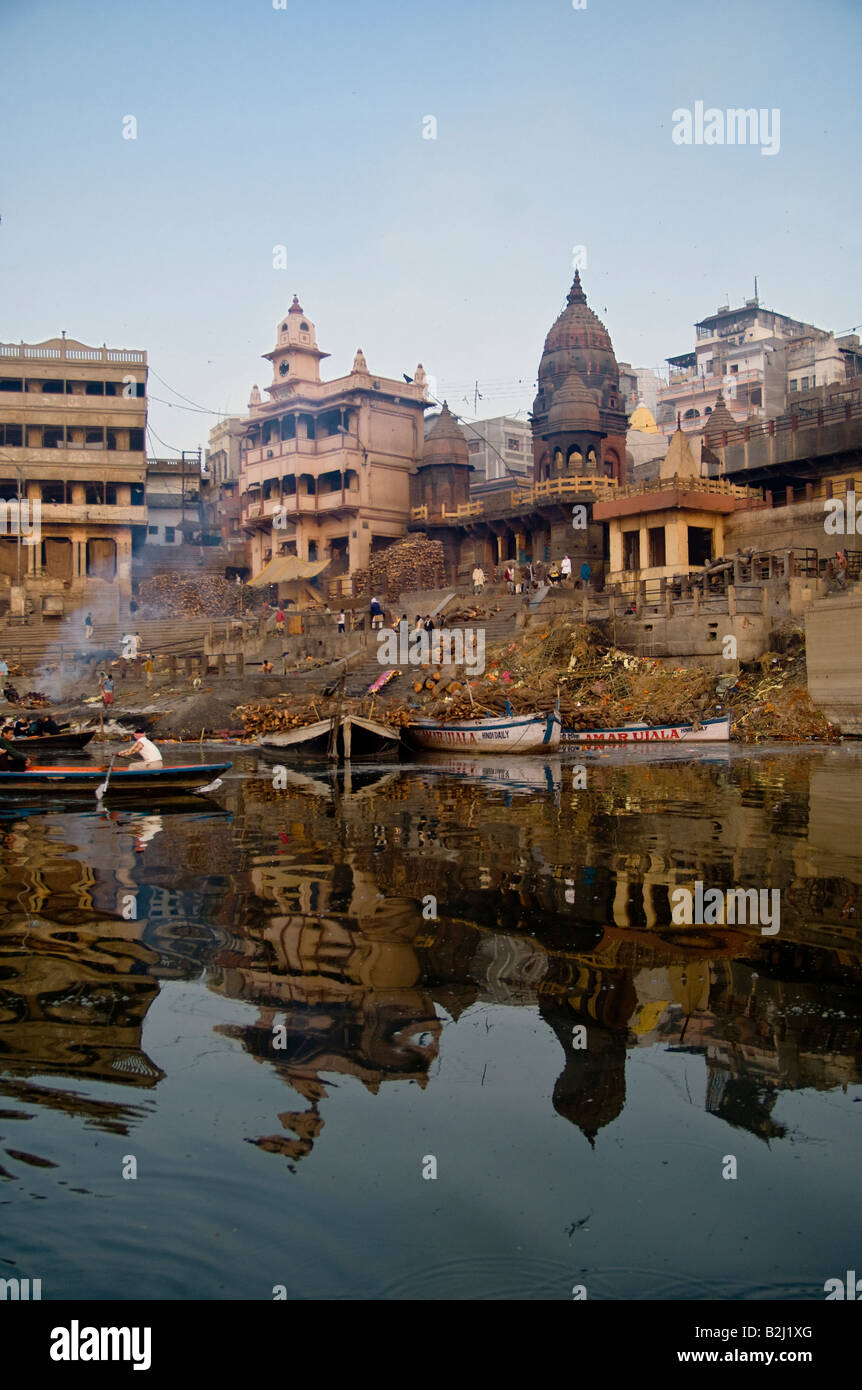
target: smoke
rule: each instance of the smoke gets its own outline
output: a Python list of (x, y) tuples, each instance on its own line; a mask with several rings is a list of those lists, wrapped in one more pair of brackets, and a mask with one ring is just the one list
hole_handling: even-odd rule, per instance
[[(59, 624), (50, 626), (51, 636), (42, 659), (29, 682), (20, 682), (18, 688), (24, 693), (22, 686), (45, 694), (55, 703), (74, 697), (81, 686), (90, 680), (95, 688), (86, 690), (86, 694), (96, 694), (91, 663), (102, 661), (106, 664), (120, 654), (84, 637), (84, 626), (87, 615), (92, 614), (94, 625), (98, 627), (100, 615), (95, 605), (81, 607), (70, 614), (64, 615)], [(113, 613), (106, 612), (103, 620), (112, 621)], [(40, 632), (47, 632), (44, 624)]]

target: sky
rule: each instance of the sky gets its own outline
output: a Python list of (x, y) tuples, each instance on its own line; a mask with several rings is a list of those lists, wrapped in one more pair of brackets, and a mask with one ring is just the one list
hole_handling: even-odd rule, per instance
[[(684, 0), (568, 0), (436, 0), (73, 0), (0, 0), (2, 156), (0, 160), (0, 341), (38, 342), (61, 332), (90, 344), (145, 349), (149, 355), (151, 448), (162, 454), (204, 445), (220, 413), (244, 413), (252, 384), (272, 380), (262, 360), (295, 293), (316, 327), (328, 378), (346, 374), (360, 345), (373, 373), (399, 378), (422, 362), (454, 409), (469, 420), (531, 409), (544, 337), (565, 303), (577, 254), (589, 303), (609, 329), (618, 359), (653, 368), (694, 346), (693, 323), (726, 302), (738, 306), (758, 288), (763, 305), (839, 332), (862, 325), (859, 60), (862, 10), (859, 0), (732, 0), (710, 7)], [(779, 114), (777, 153), (763, 154), (763, 143), (677, 143), (682, 117), (700, 101), (706, 109), (753, 108)], [(275, 268), (273, 247), (286, 247), (286, 268)]]

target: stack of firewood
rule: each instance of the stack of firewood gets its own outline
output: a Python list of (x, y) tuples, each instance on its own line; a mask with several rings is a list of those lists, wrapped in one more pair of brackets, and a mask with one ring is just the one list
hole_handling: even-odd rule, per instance
[(138, 597), (140, 618), (187, 618), (230, 617), (239, 615), (240, 611), (248, 613), (251, 607), (259, 603), (257, 595), (220, 576), (201, 573), (193, 577), (185, 577), (177, 572), (155, 575), (140, 582)]
[(442, 543), (420, 534), (395, 543), (372, 555), (369, 568), (353, 574), (353, 592), (358, 597), (375, 595), (379, 598), (396, 599), (402, 592), (437, 589), (445, 585), (445, 562)]

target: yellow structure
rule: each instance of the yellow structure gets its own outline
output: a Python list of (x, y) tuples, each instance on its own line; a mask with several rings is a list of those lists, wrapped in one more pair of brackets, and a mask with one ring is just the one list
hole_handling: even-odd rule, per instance
[[(62, 336), (33, 345), (0, 343), (0, 501), (4, 502), (0, 532), (0, 600), (6, 599), (11, 612), (58, 616), (85, 607), (104, 620), (119, 617), (130, 597), (133, 536), (146, 534), (146, 352), (126, 349), (94, 348)], [(12, 528), (20, 507), (21, 535)]]
[(250, 398), (240, 473), (241, 523), (248, 540), (252, 577), (279, 554), (295, 554), (301, 561), (330, 561), (327, 579), (366, 567), (372, 552), (405, 535), (410, 514), (410, 475), (421, 455), (426, 407), (425, 374), (420, 364), (411, 383), (379, 377), (370, 372), (361, 348), (357, 352), (349, 375), (326, 383), (320, 379), (320, 361), (329, 355), (318, 349), (315, 328), (296, 299), (277, 330), (276, 348), (263, 356), (273, 364), (273, 379), (264, 402), (256, 385)]
[(628, 424), (628, 429), (654, 434), (659, 434), (659, 430), (652, 413), (646, 405), (640, 403), (630, 417)]
[(699, 571), (725, 552), (724, 530), (725, 516), (739, 509), (751, 507), (762, 500), (759, 490), (734, 485), (723, 479), (702, 478), (688, 437), (680, 430), (675, 431), (656, 482), (620, 489), (612, 499), (594, 502), (593, 520), (608, 522), (610, 559), (608, 581), (618, 583), (664, 578)]

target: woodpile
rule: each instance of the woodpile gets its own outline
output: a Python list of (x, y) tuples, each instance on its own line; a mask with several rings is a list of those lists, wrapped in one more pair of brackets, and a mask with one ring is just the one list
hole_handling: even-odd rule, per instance
[(200, 574), (190, 578), (177, 573), (165, 573), (155, 575), (141, 581), (138, 594), (138, 617), (145, 620), (162, 618), (233, 617), (260, 605), (258, 594), (220, 576)]
[(397, 542), (371, 555), (369, 568), (353, 573), (353, 590), (355, 597), (375, 596), (395, 600), (402, 592), (439, 589), (445, 584), (445, 561), (442, 543), (419, 534)]

